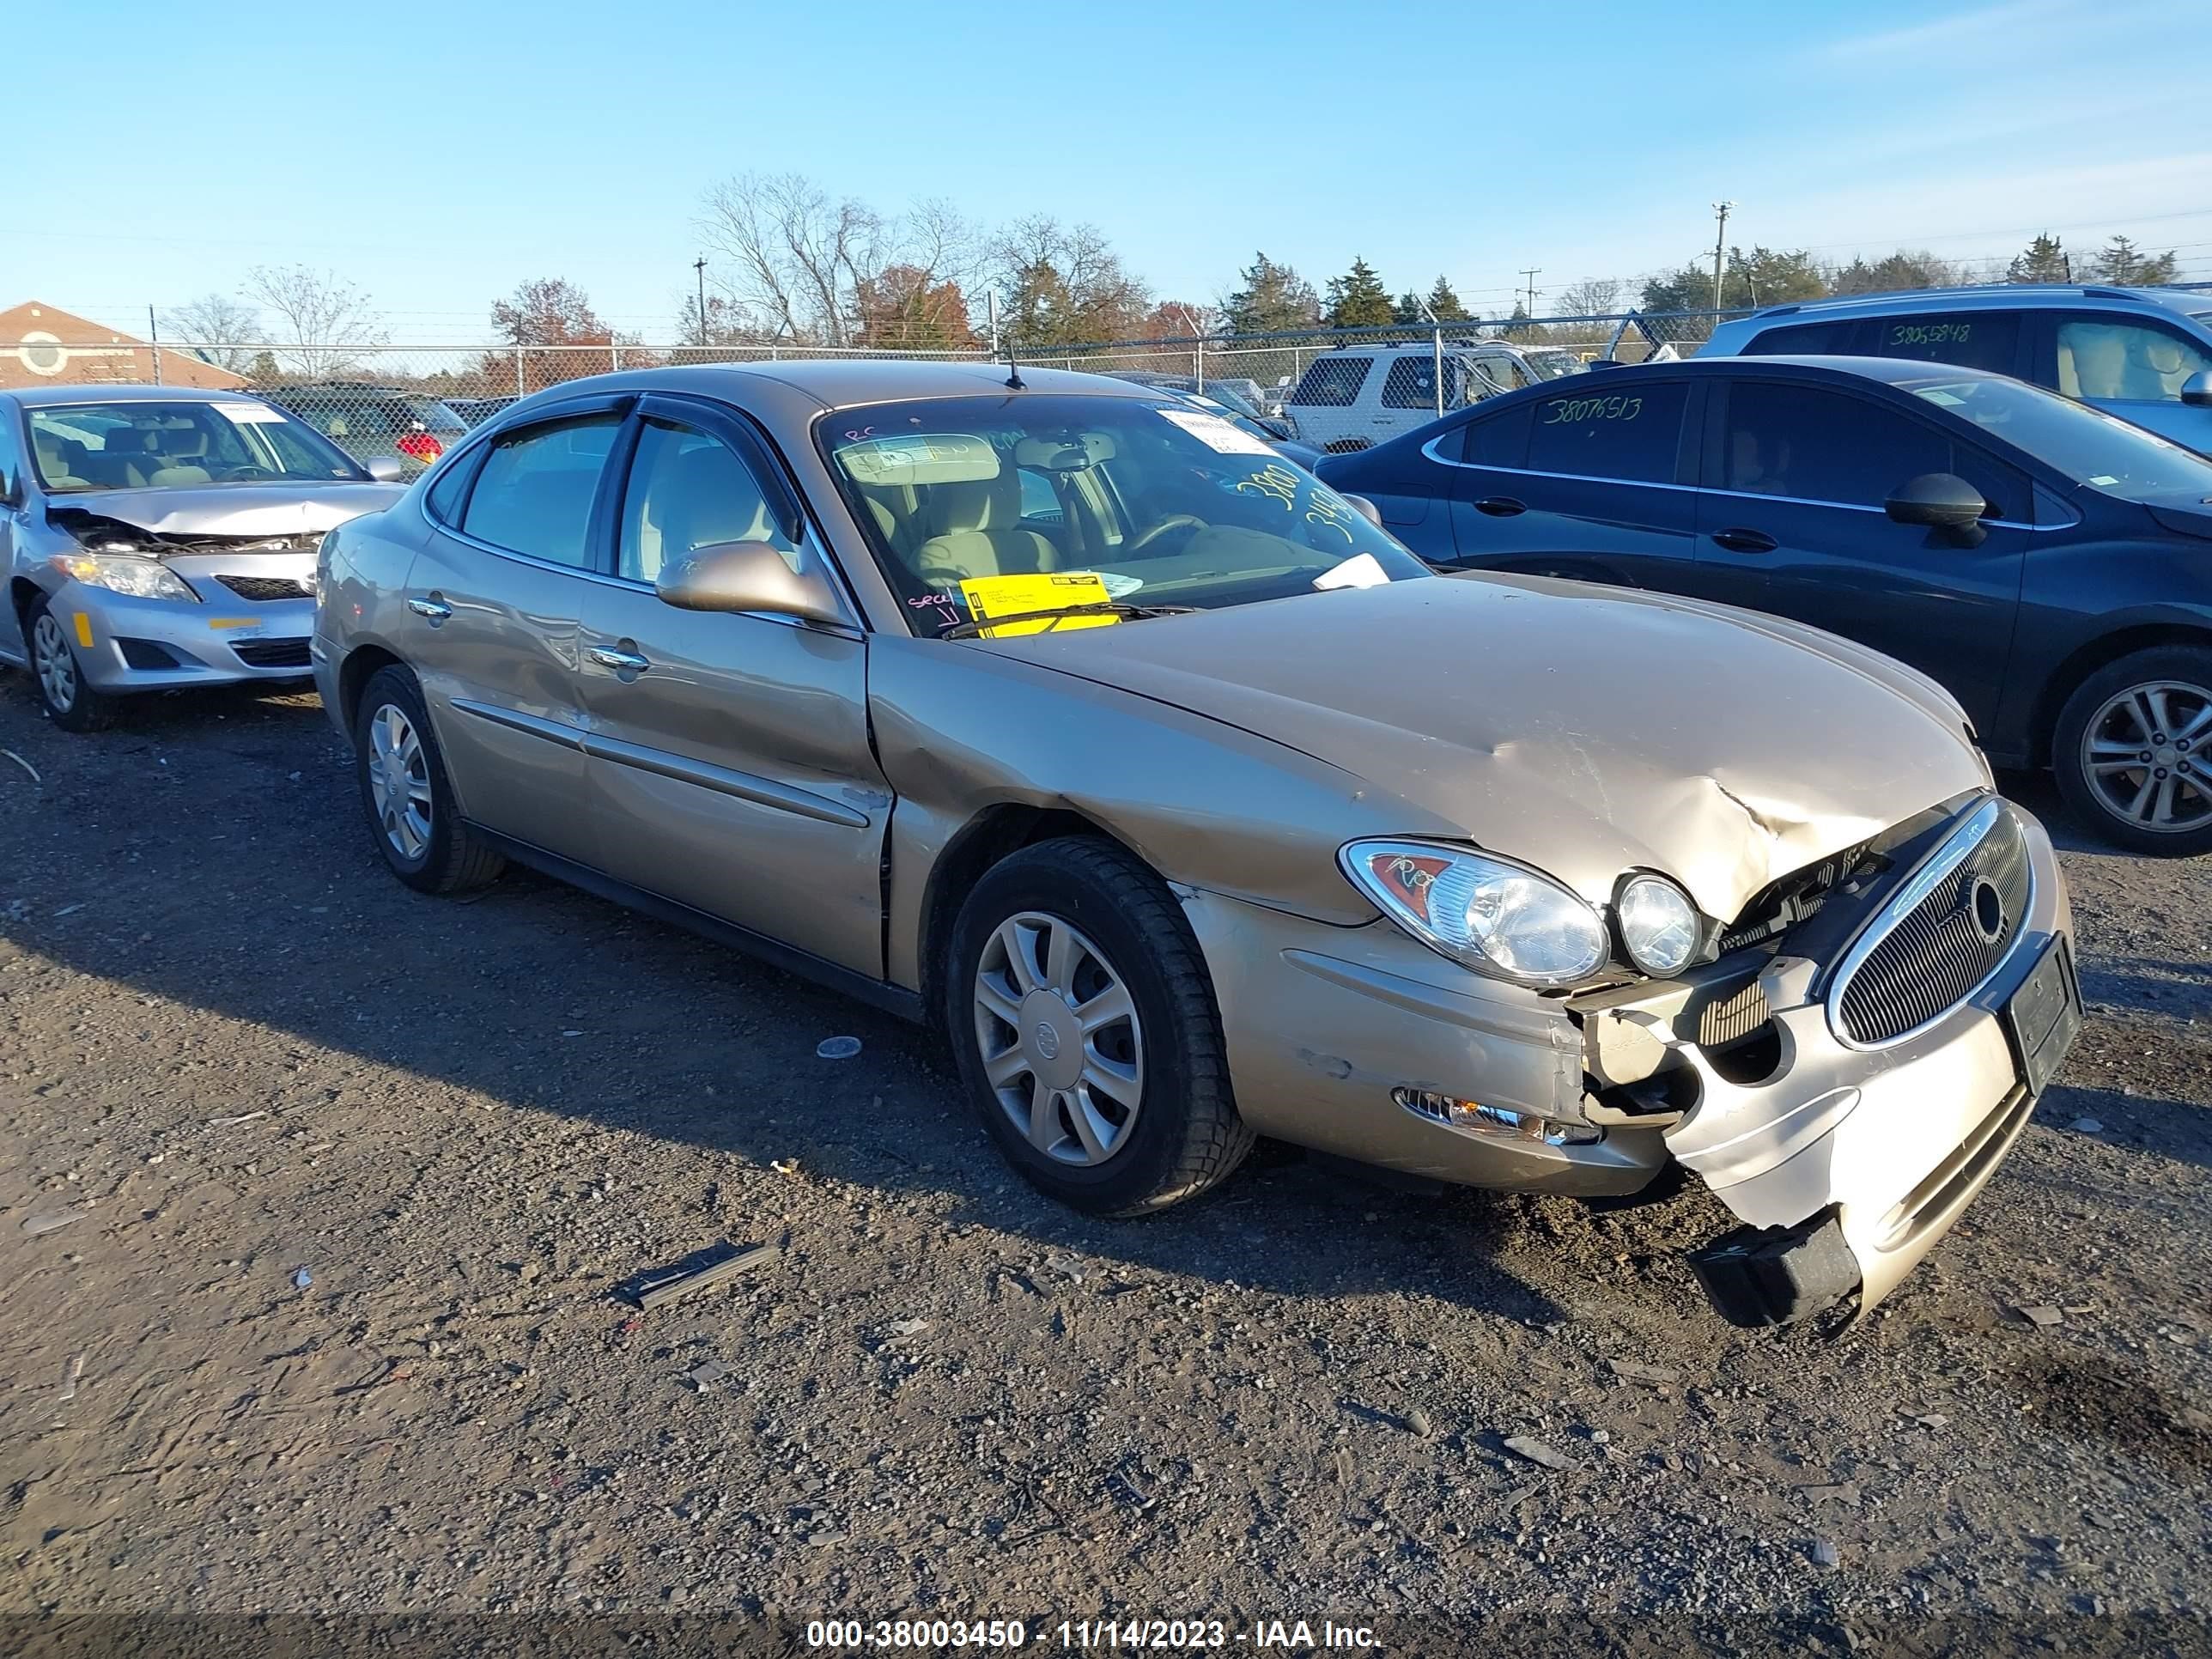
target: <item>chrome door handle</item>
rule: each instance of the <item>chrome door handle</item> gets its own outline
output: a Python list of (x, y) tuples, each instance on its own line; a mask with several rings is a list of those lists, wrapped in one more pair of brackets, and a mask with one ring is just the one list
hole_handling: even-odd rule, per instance
[(587, 648), (587, 654), (595, 663), (619, 672), (642, 672), (651, 666), (650, 660), (640, 653), (597, 646)]
[(417, 596), (410, 598), (407, 601), (408, 608), (416, 614), (436, 623), (449, 619), (453, 612), (449, 605), (435, 599)]

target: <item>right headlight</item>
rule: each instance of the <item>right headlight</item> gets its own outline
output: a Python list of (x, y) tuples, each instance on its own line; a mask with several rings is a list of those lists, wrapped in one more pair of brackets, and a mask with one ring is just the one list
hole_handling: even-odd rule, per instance
[(1598, 910), (1562, 885), (1527, 868), (1476, 853), (1420, 842), (1364, 841), (1347, 844), (1339, 857), (1349, 878), (1401, 927), (1448, 957), (1480, 972), (1536, 987), (1574, 984), (1594, 975), (1607, 960), (1611, 941)]
[(156, 561), (136, 556), (86, 554), (57, 556), (52, 562), (58, 568), (78, 581), (131, 597), (197, 601), (198, 597), (178, 575)]
[(1668, 977), (1687, 965), (1700, 948), (1704, 929), (1702, 920), (1692, 902), (1674, 884), (1661, 877), (1648, 874), (1633, 877), (1622, 886), (1614, 908), (1624, 945), (1632, 963), (1647, 975), (1661, 978)]

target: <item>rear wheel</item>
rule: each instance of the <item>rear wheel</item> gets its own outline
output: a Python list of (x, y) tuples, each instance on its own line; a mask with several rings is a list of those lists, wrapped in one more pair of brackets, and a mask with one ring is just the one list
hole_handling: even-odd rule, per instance
[(42, 596), (32, 602), (24, 620), (33, 677), (42, 705), (58, 726), (74, 732), (90, 732), (112, 724), (118, 701), (88, 686), (60, 617), (53, 613), (49, 599)]
[(421, 692), (410, 672), (389, 665), (373, 675), (362, 690), (355, 717), (356, 767), (363, 805), (380, 851), (392, 872), (405, 884), (424, 892), (451, 893), (482, 885), (498, 877), (504, 866), (503, 856), (483, 843), (460, 817)]
[(963, 1076), (987, 1129), (1009, 1162), (1041, 1190), (1080, 1210), (1129, 1217), (1164, 1207), (1214, 1186), (1240, 1163), (1254, 1139), (1234, 1107), (1217, 1008), (1200, 954), (1176, 901), (1154, 873), (1127, 851), (1104, 841), (1066, 837), (1025, 848), (992, 868), (977, 884), (958, 915), (945, 975), (945, 1021)]
[(2174, 857), (2212, 851), (2212, 648), (2172, 645), (2137, 652), (2090, 676), (2065, 702), (2053, 735), (2052, 760), (2060, 789), (2076, 814), (2105, 839), (2135, 851)]

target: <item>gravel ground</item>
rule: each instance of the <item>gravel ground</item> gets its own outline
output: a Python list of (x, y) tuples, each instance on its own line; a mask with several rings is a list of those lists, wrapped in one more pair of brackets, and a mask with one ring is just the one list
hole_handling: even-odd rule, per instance
[[(1500, 1615), (1559, 1637), (1577, 1620), (1777, 1619), (1820, 1644), (1945, 1615), (2028, 1626), (2080, 1648), (2130, 1618), (2193, 1631), (2206, 1603), (2212, 1443), (2212, 862), (2157, 863), (2068, 844), (2090, 1019), (2064, 1077), (1965, 1224), (1863, 1330), (1839, 1340), (1736, 1333), (1707, 1313), (1680, 1255), (1728, 1223), (1702, 1192), (1644, 1208), (1391, 1189), (1271, 1146), (1210, 1199), (1139, 1224), (1092, 1223), (1035, 1197), (997, 1163), (927, 1036), (555, 884), (517, 872), (471, 902), (418, 897), (385, 876), (361, 826), (343, 753), (312, 696), (149, 703), (131, 729), (87, 739), (54, 731), (12, 676), (0, 696), (0, 1613), (730, 1612), (788, 1626), (825, 1616), (1060, 1620), (1167, 1617), (1351, 1621), (1412, 1635)], [(612, 1294), (631, 1275), (723, 1240), (779, 1249), (728, 1285), (640, 1314)], [(817, 1059), (831, 1035), (858, 1036), (857, 1058)]]

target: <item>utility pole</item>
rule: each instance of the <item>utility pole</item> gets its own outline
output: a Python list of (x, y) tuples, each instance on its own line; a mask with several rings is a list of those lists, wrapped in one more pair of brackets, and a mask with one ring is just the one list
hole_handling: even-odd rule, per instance
[(158, 333), (158, 325), (154, 307), (150, 303), (148, 307), (153, 379), (155, 385), (163, 385)]
[(1534, 312), (1534, 301), (1535, 289), (1533, 279), (1535, 275), (1540, 274), (1541, 268), (1522, 268), (1520, 272), (1528, 281), (1526, 284), (1526, 304), (1524, 308), (1528, 315), (1533, 318)]
[(693, 263), (697, 279), (697, 295), (699, 344), (703, 347), (708, 343), (708, 317), (704, 289), (704, 272), (708, 263), (702, 253)]
[(1735, 204), (1730, 200), (1711, 204), (1718, 219), (1714, 257), (1713, 307), (1717, 311), (1723, 307), (1723, 279), (1725, 245), (1725, 227), (1729, 214)]

